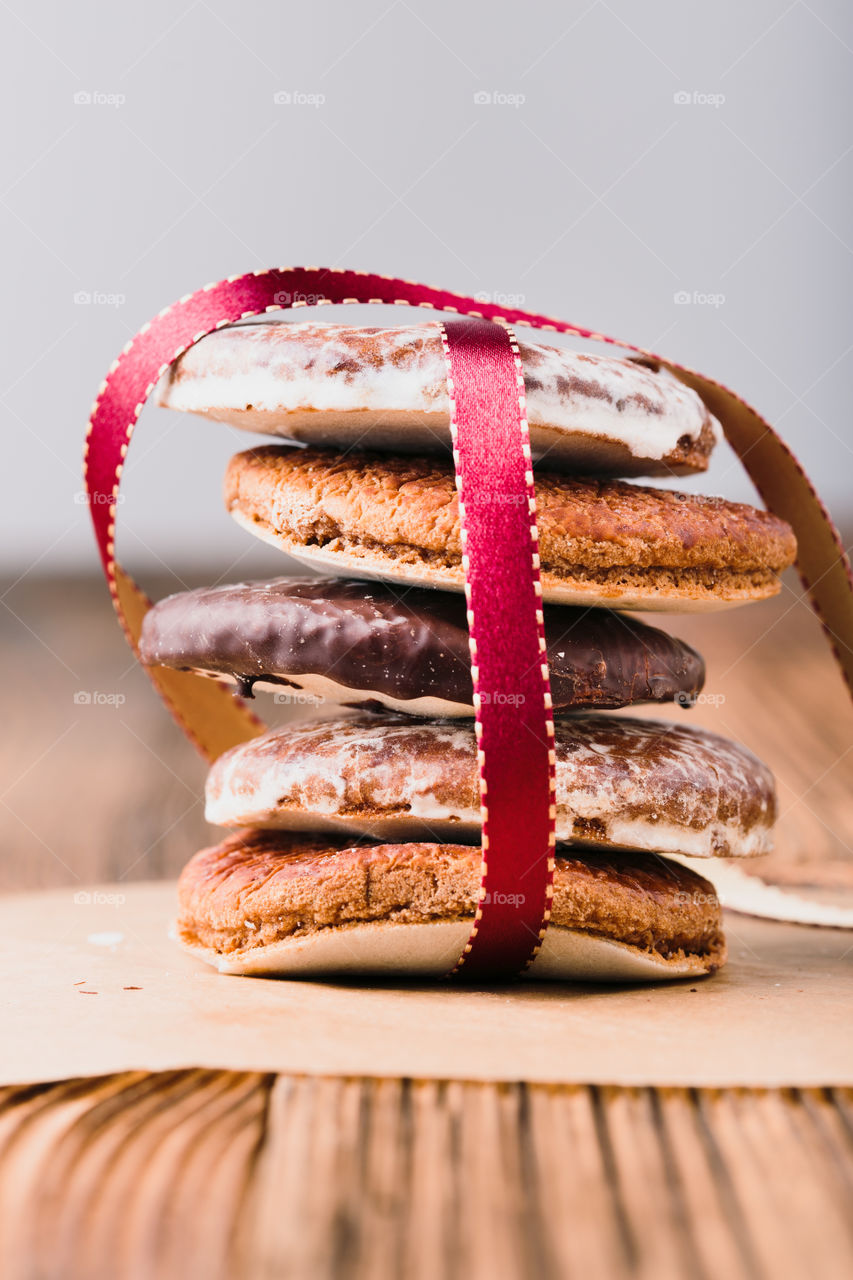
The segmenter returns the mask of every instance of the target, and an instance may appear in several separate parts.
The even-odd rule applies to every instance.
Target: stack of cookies
[[[446,974],[470,934],[479,887],[479,795],[458,507],[450,445],[446,368],[437,324],[380,329],[279,322],[222,329],[201,340],[170,369],[159,389],[160,404],[288,440],[238,454],[226,470],[225,505],[239,524],[322,576],[292,576],[180,593],[157,604],[144,619],[142,660],[229,681],[243,697],[263,687],[318,702],[317,718],[278,728],[227,752],[212,765],[207,784],[207,817],[234,834],[191,859],[180,880],[179,941],[224,972],[255,974]],[[684,723],[612,715],[622,707],[675,702],[689,709],[704,685],[704,661],[692,647],[625,611],[696,612],[738,605],[772,596],[797,550],[791,528],[769,513],[739,504],[626,482],[625,476],[676,476],[704,470],[720,429],[697,394],[651,363],[520,343],[535,470],[547,650],[556,726],[556,875],[551,924],[530,972],[534,977],[624,980],[711,974],[726,958],[719,903],[710,883],[667,855],[749,856],[769,850],[776,809],[773,776],[745,747]]]

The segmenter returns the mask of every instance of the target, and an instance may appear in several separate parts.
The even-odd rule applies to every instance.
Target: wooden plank
[[[626,1275],[632,1251],[625,1237],[623,1210],[615,1193],[608,1160],[600,1142],[595,1091],[581,1087],[527,1086],[528,1103],[527,1121],[519,1137],[530,1153],[529,1160],[537,1169],[534,1198],[539,1229],[546,1234],[547,1268],[544,1274],[574,1277]]]
[[[650,1090],[280,1077],[221,1072],[181,1071],[127,1075],[0,1092],[0,1274],[7,1280],[232,1280],[279,1277],[346,1280],[402,1275],[456,1280],[499,1276],[653,1278],[845,1276],[852,1274],[853,1091]]]
[[[694,1091],[683,1089],[649,1090],[650,1101],[655,1111],[669,1184],[678,1201],[683,1231],[692,1260],[689,1274],[706,1279],[722,1273],[730,1280],[744,1280],[753,1273],[753,1259],[745,1239],[747,1234],[741,1210],[729,1193],[729,1180],[725,1178],[704,1135],[702,1119]]]
[[[456,1277],[459,1272],[459,1192],[458,1129],[456,1119],[447,1103],[447,1084],[435,1081],[415,1081],[409,1085],[409,1138],[408,1223],[402,1239],[402,1274],[414,1280],[431,1280],[438,1276]]]
[[[224,1276],[267,1100],[263,1078],[231,1073],[184,1071],[154,1075],[139,1073],[47,1088],[20,1101],[9,1090],[0,1102],[3,1139],[0,1173],[0,1271],[5,1280],[61,1276],[63,1280],[192,1275]]]
[[[596,1090],[600,1142],[605,1152],[609,1177],[620,1210],[628,1263],[632,1273],[648,1277],[690,1274],[695,1270],[695,1252],[685,1222],[683,1208],[667,1176],[666,1153],[660,1139],[660,1130],[651,1104],[648,1090],[607,1088]],[[658,1224],[659,1230],[651,1232],[645,1228],[652,1219]]]

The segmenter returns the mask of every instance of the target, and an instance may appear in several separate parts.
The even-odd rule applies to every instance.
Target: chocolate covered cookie
[[[300,690],[322,701],[351,706],[375,706],[429,716],[473,716],[472,689],[465,604],[462,595],[414,588],[398,590],[377,582],[287,577],[183,592],[158,602],[144,618],[139,652],[145,663],[188,669],[233,680],[242,693],[250,695],[255,685]],[[615,708],[638,703],[678,700],[689,705],[703,687],[704,665],[700,656],[686,644],[631,617],[610,611],[551,606],[545,609],[546,641],[554,709]]]

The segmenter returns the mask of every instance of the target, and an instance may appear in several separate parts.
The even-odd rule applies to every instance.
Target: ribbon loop
[[[799,542],[798,568],[849,685],[853,688],[853,578],[838,535],[799,462],[766,421],[724,386],[631,344],[552,318],[381,275],[339,269],[289,268],[255,272],[211,284],[168,307],[138,332],[111,367],[92,409],[86,443],[85,481],[97,543],[116,611],[131,646],[136,649],[148,599],[115,560],[115,526],[118,492],[125,456],[138,416],[160,376],[184,351],[213,330],[262,313],[326,303],[381,303],[413,306],[475,318],[479,323],[451,321],[445,330],[455,438],[454,456],[461,503],[484,823],[481,899],[472,935],[460,964],[466,976],[507,977],[533,957],[548,920],[553,871],[553,729],[543,637],[534,494],[521,367],[509,324],[522,324],[621,347],[656,360],[696,389],[721,422],[727,437],[770,510],[791,522]],[[221,685],[187,672],[148,667],[148,673],[179,725],[208,759],[263,731],[265,726]]]

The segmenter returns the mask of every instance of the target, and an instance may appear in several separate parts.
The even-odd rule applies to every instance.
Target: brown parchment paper
[[[174,884],[144,884],[15,895],[0,901],[0,972],[4,1007],[0,1037],[0,1083],[26,1083],[125,1070],[191,1066],[303,1073],[558,1082],[711,1086],[853,1085],[853,936],[847,932],[727,916],[731,961],[714,979],[632,987],[604,988],[525,983],[479,991],[451,985],[316,983],[225,976],[183,954],[166,934],[175,906]]]

